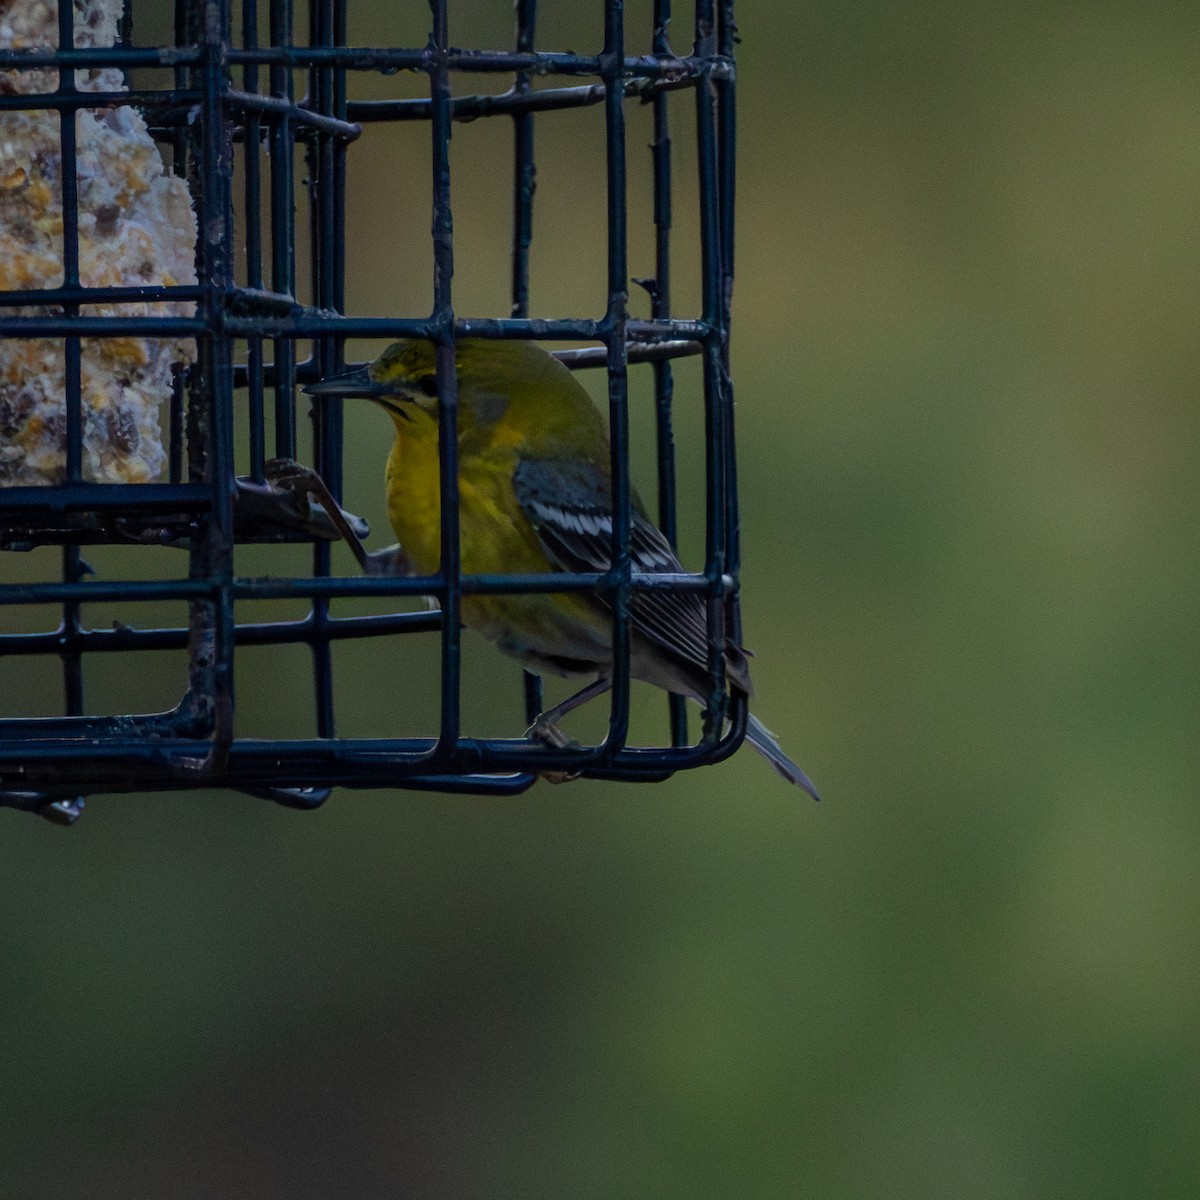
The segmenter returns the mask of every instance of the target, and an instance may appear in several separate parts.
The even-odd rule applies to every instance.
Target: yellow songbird
[[[606,572],[611,565],[612,497],[609,443],[604,421],[589,396],[564,365],[532,341],[463,339],[456,344],[461,565],[464,573]],[[314,396],[368,397],[391,415],[396,432],[386,471],[388,516],[413,572],[435,574],[440,566],[438,403],[434,345],[424,340],[405,340],[394,343],[369,365],[306,388]],[[613,617],[601,598],[591,593],[466,595],[460,603],[463,622],[536,671],[566,676],[596,676],[586,688],[541,716],[531,732],[558,745],[564,743],[554,724],[572,709],[611,687]],[[631,676],[704,703],[709,692],[706,609],[702,597],[691,591],[634,589],[630,607]],[[634,493],[631,497],[631,560],[635,572],[681,573],[685,569]],[[746,738],[786,779],[817,797],[812,783],[758,720],[750,715]],[[747,696],[752,692],[745,652],[730,642],[724,651],[728,685]]]

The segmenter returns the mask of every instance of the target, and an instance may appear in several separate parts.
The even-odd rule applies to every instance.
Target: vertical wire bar
[[[322,207],[327,216],[324,278],[328,305],[334,312],[345,312],[345,238],[346,220],[345,197],[347,146],[344,140],[330,140],[328,168],[323,175]],[[323,406],[326,456],[330,464],[335,498],[341,502],[343,482],[344,426],[342,405]],[[347,107],[346,68],[338,67],[332,71],[330,96],[333,114],[340,119],[346,119]],[[347,0],[333,0],[331,37],[335,46],[347,45]],[[331,337],[320,351],[324,354],[323,367],[332,373],[341,366],[343,359],[343,341]],[[331,669],[330,673],[329,736],[334,734]]]
[[[328,133],[318,133],[307,138],[313,303],[323,310],[335,309],[333,262],[335,254],[333,187],[333,138]],[[310,644],[314,664],[317,737],[334,737],[335,712],[332,652],[329,634],[330,600],[322,596],[313,600],[313,637]],[[311,411],[315,466],[338,501],[342,495],[340,405],[314,404]],[[330,0],[310,0],[310,44],[327,48],[333,44],[333,14]],[[318,113],[330,114],[333,103],[333,68],[319,67],[310,70],[309,98]],[[331,545],[319,540],[313,546],[313,577],[328,577],[331,566]],[[331,369],[332,338],[322,338],[315,347],[323,370]]]
[[[720,234],[724,282],[723,293],[727,334],[734,272],[734,262],[736,137],[735,76],[731,70],[722,73],[715,82],[720,143],[719,176],[721,203]],[[737,30],[733,0],[719,0],[717,52],[732,69]]]
[[[529,255],[533,236],[532,205],[536,182],[536,171],[534,159],[534,130],[533,113],[518,112],[514,114],[514,191],[512,269],[512,316],[527,317],[529,309]],[[536,0],[516,0],[516,33],[515,48],[518,53],[532,53],[535,42]],[[521,96],[531,91],[530,72],[517,71],[513,89]]]
[[[724,505],[726,516],[726,570],[734,581],[734,591],[725,598],[724,612],[727,636],[737,644],[741,643],[742,635],[740,605],[737,585],[740,569],[740,530],[735,443],[735,403],[730,356],[731,310],[734,278],[736,135],[735,76],[728,70],[717,79],[715,85],[718,132],[718,175],[720,202],[721,301],[721,344],[726,492]],[[734,18],[734,0],[718,0],[717,51],[732,68],[737,28]]]
[[[531,112],[514,113],[514,189],[512,267],[512,316],[522,318],[529,314],[529,258],[533,235],[532,207],[536,183],[536,167],[534,157],[534,118]],[[516,18],[515,50],[519,53],[533,52],[535,43],[536,19],[536,0],[515,0]],[[532,723],[544,708],[541,676],[527,669],[523,673],[524,704],[527,722]],[[515,92],[524,95],[532,89],[529,71],[518,71],[515,80]]]
[[[64,621],[59,635],[64,647],[62,657],[64,672],[64,711],[66,716],[82,716],[84,709],[84,684],[80,646],[81,624],[79,617],[81,606],[77,603],[64,604]],[[55,820],[70,823],[80,814],[86,796],[80,795],[74,798],[57,800],[40,811]],[[64,546],[62,554],[62,573],[65,581],[78,582],[90,571],[83,560],[78,546]]]
[[[608,306],[605,320],[608,376],[613,514],[612,542],[613,612],[613,683],[608,736],[605,745],[610,757],[624,747],[629,724],[630,584],[630,504],[627,355],[626,340],[627,302],[627,212],[623,76],[624,45],[623,0],[606,0],[604,49],[600,57],[601,74],[605,84],[605,107],[608,247]]]
[[[184,389],[180,380],[182,426],[179,449],[181,459],[186,457],[187,478],[192,482],[202,482],[208,479],[207,401],[203,398],[202,376],[208,368],[208,339],[206,335],[197,342],[197,363],[190,375],[184,403]],[[187,179],[199,223],[203,221],[207,199],[199,166],[200,132],[194,122],[176,124],[174,135],[175,169]],[[185,46],[200,42],[200,16],[189,0],[175,0],[175,46]],[[176,66],[174,83],[177,89],[202,88],[204,83],[203,66],[199,63],[193,67]],[[193,539],[190,555],[190,566],[194,577],[206,574],[207,537]],[[198,277],[202,286],[207,286],[205,241],[200,240],[197,247],[198,261]],[[186,456],[183,452],[186,437]],[[207,308],[197,310],[206,313]]]
[[[262,340],[257,334],[247,337],[247,381],[249,440],[250,478],[261,484],[265,479],[265,421],[263,376],[264,368]]]
[[[244,208],[247,272],[247,286],[255,290],[262,287],[262,259],[261,122],[258,112],[246,111],[243,115],[244,134],[243,143]],[[258,335],[247,338],[247,381],[250,475],[255,482],[265,480],[264,464],[266,456],[263,340]],[[243,0],[242,39],[246,49],[258,48],[258,0]],[[247,63],[243,70],[243,89],[250,94],[258,94],[260,83],[260,66],[256,63]]]
[[[168,476],[171,483],[181,482],[184,474],[184,445],[187,416],[185,401],[184,371],[176,370],[169,407]],[[178,176],[187,178],[189,158],[187,126],[177,122],[172,135],[173,169]],[[181,47],[187,45],[189,40],[189,28],[185,13],[184,0],[176,0],[174,15],[174,46]],[[182,90],[188,86],[190,68],[178,64],[174,69],[174,85],[176,90]]]
[[[436,359],[439,402],[439,430],[442,645],[441,678],[441,719],[438,749],[443,756],[454,753],[460,729],[461,642],[460,638],[461,562],[457,436],[457,389],[451,283],[453,272],[453,228],[450,195],[449,142],[452,130],[449,73],[444,60],[448,44],[447,0],[430,0],[433,22],[431,42],[431,114],[433,194],[434,306],[433,319],[437,327]]]
[[[334,143],[331,179],[331,218],[334,234],[337,240],[335,248],[331,252],[331,290],[335,311],[344,312],[345,294],[345,192],[347,153],[347,144],[343,139]],[[340,67],[333,72],[333,114],[344,121],[347,117],[348,104],[346,70]],[[347,45],[347,0],[334,0],[333,29],[334,44],[341,47]],[[339,439],[342,431],[342,420],[339,412],[337,424]],[[335,352],[340,352],[341,346],[335,339],[333,346]],[[340,353],[332,365],[341,365]]]
[[[172,483],[181,483],[183,476],[183,450],[185,419],[185,393],[183,371],[180,367],[174,372],[168,412],[168,480]]]
[[[80,603],[67,601],[63,606],[62,624],[59,633],[64,683],[64,713],[68,716],[82,716],[84,698],[82,660],[80,645],[81,622],[80,617]],[[78,546],[68,545],[62,548],[62,577],[65,582],[76,583],[88,573]]]
[[[184,443],[187,427],[187,411],[184,367],[176,367],[170,385],[170,399],[167,404],[167,479],[174,484],[180,484],[184,478]],[[169,143],[172,147],[172,171],[183,178],[187,177],[187,132],[180,122],[173,122],[175,128]],[[175,46],[187,46],[187,32],[179,4],[175,4]],[[188,67],[176,66],[174,73],[175,90],[179,91],[187,87]],[[132,19],[132,5],[126,4],[125,9]]]
[[[67,108],[59,111],[60,147],[60,175],[63,225],[62,234],[63,286],[70,288],[79,286],[77,116],[75,109]],[[68,483],[80,482],[82,474],[83,426],[81,384],[81,346],[79,337],[69,336],[64,341],[65,478]],[[60,660],[62,665],[65,716],[79,716],[83,709],[83,679],[80,646],[80,604],[66,601],[62,607],[60,634]],[[59,49],[74,49],[74,6],[71,0],[58,0]],[[78,546],[64,546],[61,557],[62,579],[68,583],[77,582],[84,574]],[[58,96],[69,96],[75,92],[75,71],[62,65],[59,69]],[[78,304],[63,305],[64,315],[71,317],[79,314]]]
[[[338,223],[341,201],[338,184],[339,168],[344,168],[345,152],[333,134],[321,131],[307,133],[310,192],[311,264],[314,304],[324,310],[341,311],[344,267],[340,265],[344,258],[339,241],[343,228]],[[343,488],[341,443],[342,425],[340,405],[314,405],[314,427],[317,468],[336,499],[340,500]],[[344,114],[344,67],[319,66],[311,70],[309,94],[313,110],[324,115]],[[331,48],[335,43],[334,0],[311,0],[311,40],[314,47]],[[322,375],[335,371],[337,340],[329,334],[318,341],[315,347]]]
[[[727,541],[725,469],[727,464],[723,349],[720,327],[723,315],[720,227],[720,185],[717,160],[715,97],[706,75],[696,89],[702,277],[702,318],[715,332],[706,337],[703,352],[706,444],[706,575],[710,582],[707,607],[708,657],[712,693],[705,711],[706,739],[716,740],[720,735],[726,700],[724,662],[724,607],[717,589],[727,565]],[[711,59],[716,48],[713,0],[696,0],[695,55]]]
[[[272,286],[276,292],[294,296],[295,283],[294,148],[292,125],[285,112],[275,118],[271,131],[271,194]],[[275,409],[275,454],[282,457],[296,457],[296,438],[293,399],[295,349],[291,339],[274,339],[273,346]],[[269,0],[269,39],[272,47],[292,47],[294,13],[292,0]],[[289,104],[294,100],[292,70],[286,63],[272,63],[270,70],[272,96],[284,100]]]
[[[654,181],[655,283],[651,299],[654,319],[668,319],[671,314],[670,238],[672,223],[671,147],[668,92],[658,91],[653,102],[654,137],[651,149]],[[672,547],[677,549],[677,486],[672,414],[674,387],[673,371],[668,360],[654,363],[657,467],[659,524]],[[669,27],[671,16],[671,0],[655,0],[652,51],[655,55],[670,56]],[[670,695],[668,705],[672,746],[688,745],[686,706],[683,696]]]
[[[215,381],[210,390],[205,381],[216,378],[219,356],[215,348],[221,300],[216,274],[222,248],[214,250],[209,231],[210,215],[222,233],[219,182],[215,179],[218,163],[210,161],[212,140],[206,132],[213,121],[220,121],[219,102],[207,94],[214,83],[207,59],[212,50],[206,42],[203,15],[190,0],[175,0],[175,45],[200,47],[203,57],[193,66],[175,68],[175,86],[199,89],[202,99],[197,120],[176,126],[175,163],[186,175],[196,211],[198,230],[198,275],[203,293],[196,310],[205,320],[205,331],[197,340],[197,361],[189,377],[185,412],[187,473],[189,481],[208,484],[215,506],[223,486],[213,467],[214,424],[219,397]],[[227,605],[219,597],[189,603],[189,690],[181,707],[201,735],[215,735],[218,742],[232,727],[231,714],[219,714],[225,684],[217,664],[232,652],[232,631],[221,617]],[[231,532],[227,543],[222,514],[214,508],[190,541],[189,578],[211,583],[220,577],[223,554],[232,557]],[[227,691],[224,697],[231,707],[232,693]]]
[[[63,287],[74,288],[79,286],[77,117],[75,109],[67,107],[59,109],[60,177],[62,208],[62,237]],[[78,336],[69,336],[64,340],[65,468],[65,480],[70,483],[80,482],[82,476],[83,424],[81,389],[81,345]],[[74,6],[71,0],[58,0],[58,32],[60,49],[74,50]],[[57,95],[61,97],[73,96],[76,90],[74,69],[60,65]],[[63,305],[64,316],[75,317],[80,312],[77,304]]]
[[[232,419],[234,367],[231,340],[224,327],[225,299],[234,286],[232,210],[232,138],[225,122],[224,97],[229,85],[226,55],[231,36],[229,7],[219,6],[216,20],[205,20],[199,30],[204,53],[200,67],[201,89],[198,174],[203,195],[200,219],[204,292],[202,307],[207,327],[203,390],[197,394],[207,400],[207,477],[212,489],[212,508],[205,545],[205,571],[218,590],[214,600],[204,604],[212,614],[206,638],[192,647],[193,664],[204,664],[210,673],[215,760],[219,764],[233,736],[234,690],[234,638],[232,477],[233,473]]]

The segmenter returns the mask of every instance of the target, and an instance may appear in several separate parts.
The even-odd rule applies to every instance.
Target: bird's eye
[[[438,395],[438,389],[436,376],[432,375],[421,376],[417,383],[418,390],[427,397],[434,398]]]

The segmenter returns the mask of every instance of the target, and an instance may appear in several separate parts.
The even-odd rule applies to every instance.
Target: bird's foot
[[[345,541],[364,574],[371,576],[407,575],[411,573],[410,564],[401,547],[397,545],[368,554],[360,539],[370,530],[365,521],[348,513],[337,504],[321,476],[310,467],[289,458],[274,458],[265,463],[266,479],[274,494],[289,497],[295,507],[320,519]]]
[[[328,517],[326,500],[331,500],[323,480],[316,470],[291,458],[273,458],[264,463],[264,472],[267,483],[277,495],[291,497],[297,509],[302,512],[308,512],[313,503]]]
[[[539,716],[535,721],[526,731],[525,736],[530,739],[541,743],[554,749],[581,748],[579,743],[570,737],[558,726]]]
[[[580,743],[570,738],[560,727],[539,717],[528,729],[525,736],[530,739],[541,743],[553,749],[582,749]],[[541,777],[548,782],[556,784],[572,781],[580,777],[581,772],[576,772],[557,770],[549,770],[540,773]]]
[[[265,464],[265,480],[259,483],[248,477],[237,477],[233,503],[235,530],[239,538],[277,537],[282,531],[299,532],[330,542],[343,536],[342,529],[347,527],[356,540],[368,535],[369,527],[366,521],[336,505],[318,474],[309,467],[290,459],[274,459]]]
[[[301,490],[306,492],[308,488],[319,475],[314,469],[294,459],[286,457],[276,457],[265,461],[264,470],[267,479],[280,489]]]
[[[366,553],[364,573],[371,576],[407,576],[414,573],[408,559],[399,543],[383,549]]]

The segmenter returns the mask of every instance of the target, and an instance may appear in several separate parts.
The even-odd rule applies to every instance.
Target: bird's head
[[[433,344],[425,341],[408,339],[392,344],[372,362],[304,387],[305,393],[321,398],[329,397],[370,399],[395,417],[411,422],[418,411],[436,415],[438,395]]]
[[[606,449],[603,422],[589,396],[566,367],[536,343],[528,341],[463,338],[455,343],[459,440],[472,433],[487,436],[494,431],[538,431],[539,438],[548,442],[564,437]],[[434,344],[426,340],[406,339],[393,343],[369,364],[305,387],[305,392],[320,397],[369,398],[391,413],[402,436],[436,432],[439,395]]]

